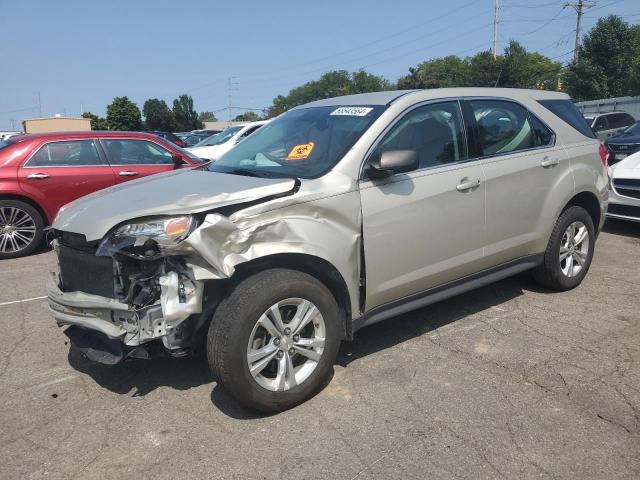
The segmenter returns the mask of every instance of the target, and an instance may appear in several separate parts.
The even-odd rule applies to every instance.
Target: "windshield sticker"
[[[294,146],[288,155],[287,158],[288,161],[306,160],[312,151],[314,147],[314,142],[310,142],[306,144],[302,144]]]
[[[365,116],[374,109],[371,107],[340,107],[330,113],[330,115],[353,116]]]

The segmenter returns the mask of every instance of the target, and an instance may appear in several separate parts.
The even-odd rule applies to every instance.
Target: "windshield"
[[[639,121],[630,126],[623,132],[627,133],[640,134],[640,121]]]
[[[230,127],[221,132],[208,137],[199,143],[194,146],[198,147],[203,146],[213,146],[222,144],[226,142],[244,127],[242,126],[237,126],[235,127]]]
[[[292,176],[306,178],[311,178],[319,176],[331,169],[348,151],[384,110],[385,106],[328,106],[307,108],[290,111],[275,119],[260,129],[207,168],[212,171],[260,176]]]

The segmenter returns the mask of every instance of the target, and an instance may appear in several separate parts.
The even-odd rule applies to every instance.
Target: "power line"
[[[402,35],[410,31],[418,29],[423,29],[428,25],[452,16],[452,14],[477,4],[477,0],[475,0],[464,4],[442,15],[421,22],[401,30],[389,35],[384,36],[372,41],[335,53],[298,64],[295,67],[303,67],[309,65],[314,65],[322,61],[330,59],[363,49],[368,47]],[[207,83],[191,88],[184,90],[190,92],[202,89],[229,79],[226,77],[220,77]],[[251,80],[258,81],[265,79],[270,79],[271,74],[277,73],[287,69],[289,67],[283,68],[262,74],[263,75],[252,76]],[[457,24],[461,21],[456,18],[455,23]],[[413,40],[414,41],[424,37],[424,35]],[[432,34],[436,32],[429,32]]]

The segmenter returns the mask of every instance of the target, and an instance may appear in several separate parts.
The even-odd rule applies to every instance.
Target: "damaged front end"
[[[188,215],[179,217],[153,218],[123,225],[115,229],[101,241],[87,242],[84,236],[75,233],[54,231],[52,244],[58,256],[59,274],[52,274],[48,283],[49,307],[59,326],[70,325],[67,333],[75,345],[92,360],[104,363],[114,363],[128,357],[149,358],[153,351],[164,351],[175,356],[182,356],[197,347],[197,333],[207,320],[207,312],[203,310],[203,299],[216,295],[210,281],[205,294],[205,282],[197,279],[189,260],[190,248],[180,248],[181,243],[197,227],[198,218]]]

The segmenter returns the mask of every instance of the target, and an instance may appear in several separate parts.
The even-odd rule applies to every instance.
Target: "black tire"
[[[326,286],[312,276],[295,270],[271,269],[256,274],[240,282],[218,306],[211,322],[207,338],[207,356],[210,367],[224,388],[240,403],[250,408],[265,412],[276,412],[291,408],[309,399],[321,390],[330,378],[343,334],[342,316],[335,299]],[[273,305],[288,298],[300,298],[312,302],[321,313],[326,329],[324,350],[314,370],[306,380],[288,390],[273,391],[263,387],[252,377],[247,361],[248,342],[254,326],[262,314]]]
[[[562,212],[555,225],[551,234],[544,256],[543,263],[533,271],[534,279],[541,285],[554,290],[560,291],[564,291],[572,289],[578,286],[582,281],[588,272],[593,256],[596,238],[595,231],[592,219],[588,212],[583,208],[578,206],[571,206]],[[580,271],[574,276],[568,276],[563,273],[561,268],[560,253],[560,248],[565,232],[571,224],[577,221],[582,222],[585,226],[587,230],[589,243],[585,262]]]
[[[35,230],[35,235],[29,244],[15,251],[1,251],[5,248],[2,243],[2,230],[4,222],[2,215],[0,213],[0,259],[5,259],[16,258],[29,255],[42,244],[44,233],[44,221],[40,213],[33,207],[27,203],[16,200],[0,200],[0,209],[17,209],[31,217]]]

